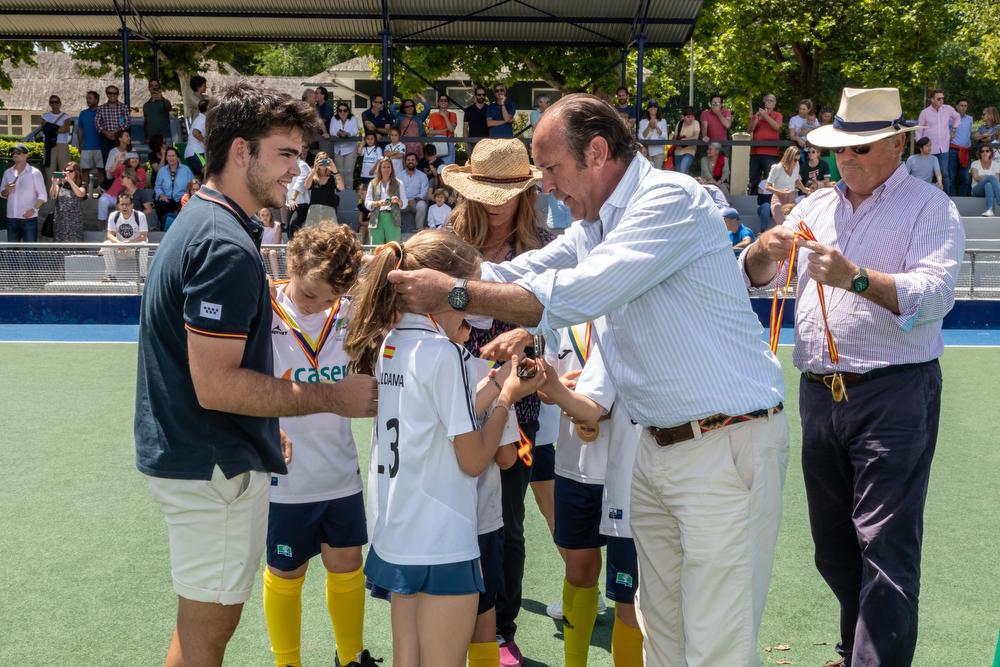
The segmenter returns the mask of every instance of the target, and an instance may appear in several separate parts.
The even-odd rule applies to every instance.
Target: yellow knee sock
[[[616,616],[613,627],[611,645],[614,667],[642,667],[643,663],[643,638],[639,628],[629,626]]]
[[[564,579],[563,591],[564,641],[565,667],[585,667],[587,663],[590,641],[597,615],[599,587],[577,588]]]
[[[264,572],[263,599],[265,617],[272,650],[277,667],[301,667],[300,647],[301,639],[301,605],[302,587],[306,576],[295,579],[284,579],[272,574],[269,568],[265,567]]]
[[[354,661],[363,648],[363,634],[365,603],[365,581],[362,567],[350,573],[327,573],[326,588],[326,601],[333,628],[338,658],[344,664]]]
[[[471,643],[469,648],[468,659],[468,667],[497,667],[499,664],[499,646],[496,641],[491,641],[482,643]]]

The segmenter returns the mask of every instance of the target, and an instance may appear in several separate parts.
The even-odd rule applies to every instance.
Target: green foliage
[[[44,142],[23,142],[22,138],[6,136],[0,136],[0,155],[4,158],[5,166],[9,166],[10,161],[9,156],[14,146],[19,143],[23,143],[29,150],[28,160],[31,165],[41,166],[44,162]],[[74,161],[79,161],[79,150],[73,145],[69,146],[70,159]]]
[[[13,68],[22,62],[33,66],[35,62],[32,56],[34,52],[34,46],[32,42],[10,41],[0,41],[0,62],[5,62],[6,67],[1,68],[0,69],[0,88],[7,90],[11,88],[12,82],[7,67]],[[0,101],[0,107],[4,106]]]
[[[263,51],[255,54],[251,68],[248,72],[264,76],[297,76],[310,77],[324,71],[333,65],[350,59],[355,56],[356,47],[344,44],[302,43],[268,45]]]

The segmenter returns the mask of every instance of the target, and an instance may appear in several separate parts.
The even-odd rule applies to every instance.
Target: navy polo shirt
[[[365,122],[370,121],[378,128],[386,129],[391,128],[393,124],[393,120],[390,114],[384,110],[377,115],[373,114],[371,110],[367,110],[362,113],[362,120],[363,132],[366,133],[370,131],[364,125]],[[389,140],[388,135],[376,134],[378,145],[383,146],[388,145]]]
[[[511,122],[501,125],[488,127],[489,137],[494,138],[513,138],[513,118],[516,111],[516,106],[510,99],[506,99],[505,105],[507,112],[512,118]],[[503,116],[501,110],[500,105],[494,102],[489,105],[487,115],[490,120],[503,120]]]
[[[193,196],[163,239],[152,261],[143,296],[140,320],[134,429],[138,470],[150,476],[180,479],[209,480],[216,464],[228,478],[250,470],[283,473],[287,470],[279,446],[278,420],[207,410],[199,406],[189,369],[187,349],[188,336],[201,335],[245,341],[242,367],[272,376],[273,366],[270,332],[272,316],[266,273],[258,248],[261,228],[236,203],[205,186]]]

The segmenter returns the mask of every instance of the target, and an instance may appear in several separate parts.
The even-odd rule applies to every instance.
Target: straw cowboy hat
[[[523,143],[516,139],[483,139],[476,144],[468,164],[462,167],[452,164],[445,166],[441,173],[444,182],[465,198],[482,204],[496,206],[502,205],[534,185],[541,177],[541,171],[530,164],[527,151]]]
[[[880,88],[870,89],[844,88],[838,111],[831,125],[822,126],[810,132],[805,139],[812,145],[823,148],[838,148],[868,144],[899,134],[919,129],[915,122],[904,120],[897,88]]]

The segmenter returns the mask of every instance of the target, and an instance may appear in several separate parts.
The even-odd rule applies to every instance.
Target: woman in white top
[[[344,190],[353,189],[353,175],[358,154],[357,143],[359,128],[356,119],[346,104],[341,102],[337,106],[335,113],[331,119],[328,131],[335,146],[333,152],[333,158],[336,169],[342,176],[344,181]]]
[[[992,146],[985,144],[978,148],[979,159],[973,162],[970,167],[970,173],[973,183],[972,196],[982,196],[986,198],[987,208],[981,215],[988,217],[994,217],[994,204],[1000,201],[1000,182],[997,177],[1000,173],[1000,162],[994,161]]]
[[[782,208],[785,204],[795,203],[797,193],[797,182],[799,178],[799,158],[800,152],[798,148],[793,146],[786,149],[780,161],[771,167],[766,183],[766,190],[772,194],[771,207],[771,213],[776,225],[781,225],[785,218]]]
[[[677,127],[674,138],[678,140],[700,140],[701,126],[695,115],[695,110],[691,107],[684,107],[683,116]],[[684,174],[688,174],[695,158],[697,147],[692,145],[689,146],[676,146],[673,155],[675,170]]]
[[[660,108],[657,102],[651,100],[646,107],[647,117],[642,119],[639,124],[638,133],[641,140],[666,140],[670,138],[666,122],[660,115]],[[662,169],[666,148],[665,144],[650,144],[646,146],[649,161],[656,169]]]
[[[364,205],[371,211],[371,218],[369,222],[370,244],[379,245],[392,241],[399,241],[401,236],[400,212],[402,201],[405,197],[405,190],[403,184],[395,175],[392,159],[386,157],[379,160],[375,169],[375,178],[369,183]]]
[[[475,389],[476,372],[469,352],[460,344],[470,330],[461,311],[450,309],[432,316],[401,312],[394,285],[387,280],[391,270],[437,269],[457,278],[479,278],[479,252],[454,234],[439,230],[423,230],[401,246],[394,242],[386,245],[372,258],[359,285],[354,316],[345,346],[352,360],[352,372],[373,373],[379,382],[379,407],[375,421],[369,477],[369,522],[372,532],[365,574],[374,585],[391,592],[394,664],[407,666],[464,667],[477,616],[478,594],[484,591],[478,548],[477,477],[493,462],[513,403],[536,389],[544,378],[544,371],[531,365],[538,375],[526,381],[509,372],[493,408],[480,425]]]

